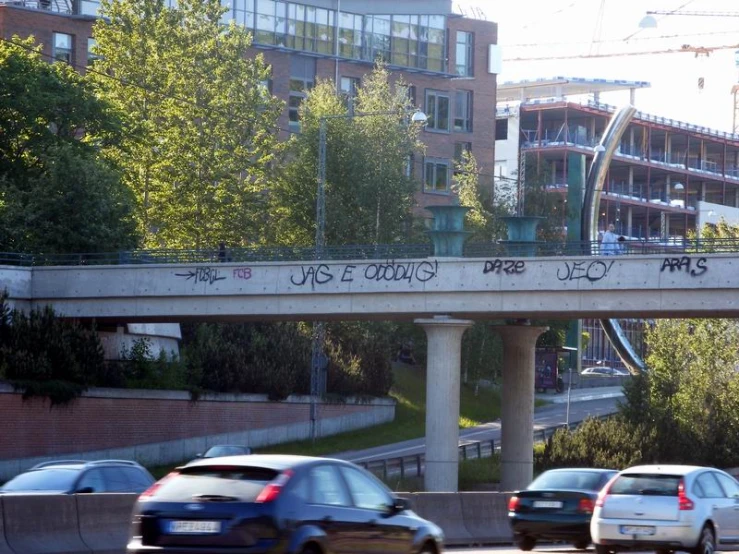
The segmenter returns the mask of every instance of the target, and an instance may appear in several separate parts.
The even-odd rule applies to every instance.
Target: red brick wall
[[[99,450],[256,429],[260,429],[308,421],[310,404],[301,402],[281,402],[189,401],[184,394],[181,399],[81,397],[66,407],[50,408],[47,401],[39,399],[23,401],[20,394],[0,392],[0,419],[3,423],[2,440],[0,444],[0,460]],[[318,406],[319,419],[325,419],[372,410],[370,404],[334,404]]]
[[[87,57],[87,39],[91,37],[94,18],[79,16],[72,16],[49,13],[38,10],[12,6],[0,6],[0,36],[7,39],[12,38],[16,34],[23,38],[33,35],[37,44],[43,44],[43,53],[47,56],[52,56],[53,32],[65,33],[73,36],[73,42],[74,54],[73,63],[78,70],[82,70],[86,67]],[[44,58],[49,61],[50,57]]]

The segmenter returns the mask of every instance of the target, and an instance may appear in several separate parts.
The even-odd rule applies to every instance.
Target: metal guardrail
[[[408,477],[423,477],[425,466],[425,454],[420,454],[361,462],[356,463],[384,480],[398,475],[401,479]],[[501,443],[491,440],[465,442],[458,447],[460,461],[492,457],[494,453],[501,451]],[[534,443],[543,442],[549,439],[557,430],[565,428],[572,430],[581,425],[585,420],[564,425],[560,425],[534,430]],[[613,416],[614,413],[590,417],[594,419],[606,419]]]
[[[331,246],[324,249],[323,256],[317,257],[315,247],[262,247],[217,249],[171,249],[137,250],[103,253],[52,254],[0,252],[0,265],[33,266],[131,265],[144,264],[179,264],[231,262],[238,263],[293,261],[380,260],[421,259],[433,256],[433,247],[430,243],[420,244],[390,244]],[[612,253],[604,250],[599,242],[540,242],[530,243],[500,241],[471,243],[465,245],[464,258],[550,257],[588,255],[602,255]],[[665,255],[710,253],[739,253],[739,239],[675,239],[664,241],[635,239],[619,242],[619,255]]]

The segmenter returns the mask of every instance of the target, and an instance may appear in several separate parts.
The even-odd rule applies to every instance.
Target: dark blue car
[[[213,554],[272,553],[320,554],[329,553],[370,552],[418,554],[438,554],[442,552],[443,536],[440,528],[412,512],[405,500],[396,497],[374,476],[351,463],[339,460],[283,455],[251,455],[204,459],[190,463],[162,479],[140,496],[134,509],[131,537],[127,550],[128,554],[159,553],[163,554],[206,553]]]
[[[514,534],[514,541],[518,548],[525,551],[533,549],[539,539],[571,542],[576,548],[585,550],[591,541],[590,532],[590,523],[598,493],[617,472],[617,470],[576,468],[577,469],[557,469],[544,472],[531,483],[525,490],[517,491],[510,499],[508,509],[509,520]]]

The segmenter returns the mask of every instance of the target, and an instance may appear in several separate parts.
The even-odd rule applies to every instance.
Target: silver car
[[[646,465],[629,468],[616,475],[600,492],[591,521],[591,535],[597,554],[603,554],[636,548],[651,549],[661,553],[677,550],[687,551],[696,554],[711,554],[717,550],[736,550],[739,545],[739,483],[727,473],[713,468],[675,465]]]

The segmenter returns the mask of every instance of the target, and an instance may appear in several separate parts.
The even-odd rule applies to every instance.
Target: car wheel
[[[310,544],[305,546],[300,550],[301,554],[320,554],[320,550],[315,546]]]
[[[700,538],[696,547],[692,551],[693,554],[714,554],[715,550],[715,541],[712,529],[707,525],[703,527]]]
[[[533,537],[525,535],[515,537],[514,541],[516,545],[520,550],[525,551],[530,551],[536,546],[536,541]]]
[[[427,542],[423,547],[419,554],[435,554],[438,552],[432,545]]]
[[[663,549],[659,549],[655,551],[655,554],[674,554],[675,551],[671,550]]]
[[[585,550],[587,549],[590,542],[591,541],[584,539],[580,539],[582,540],[577,540],[573,542],[574,549],[575,548],[579,550]]]
[[[596,544],[595,546],[594,544],[595,552],[597,554],[610,554],[615,551],[613,550],[608,548],[608,547],[604,545],[600,545]]]

